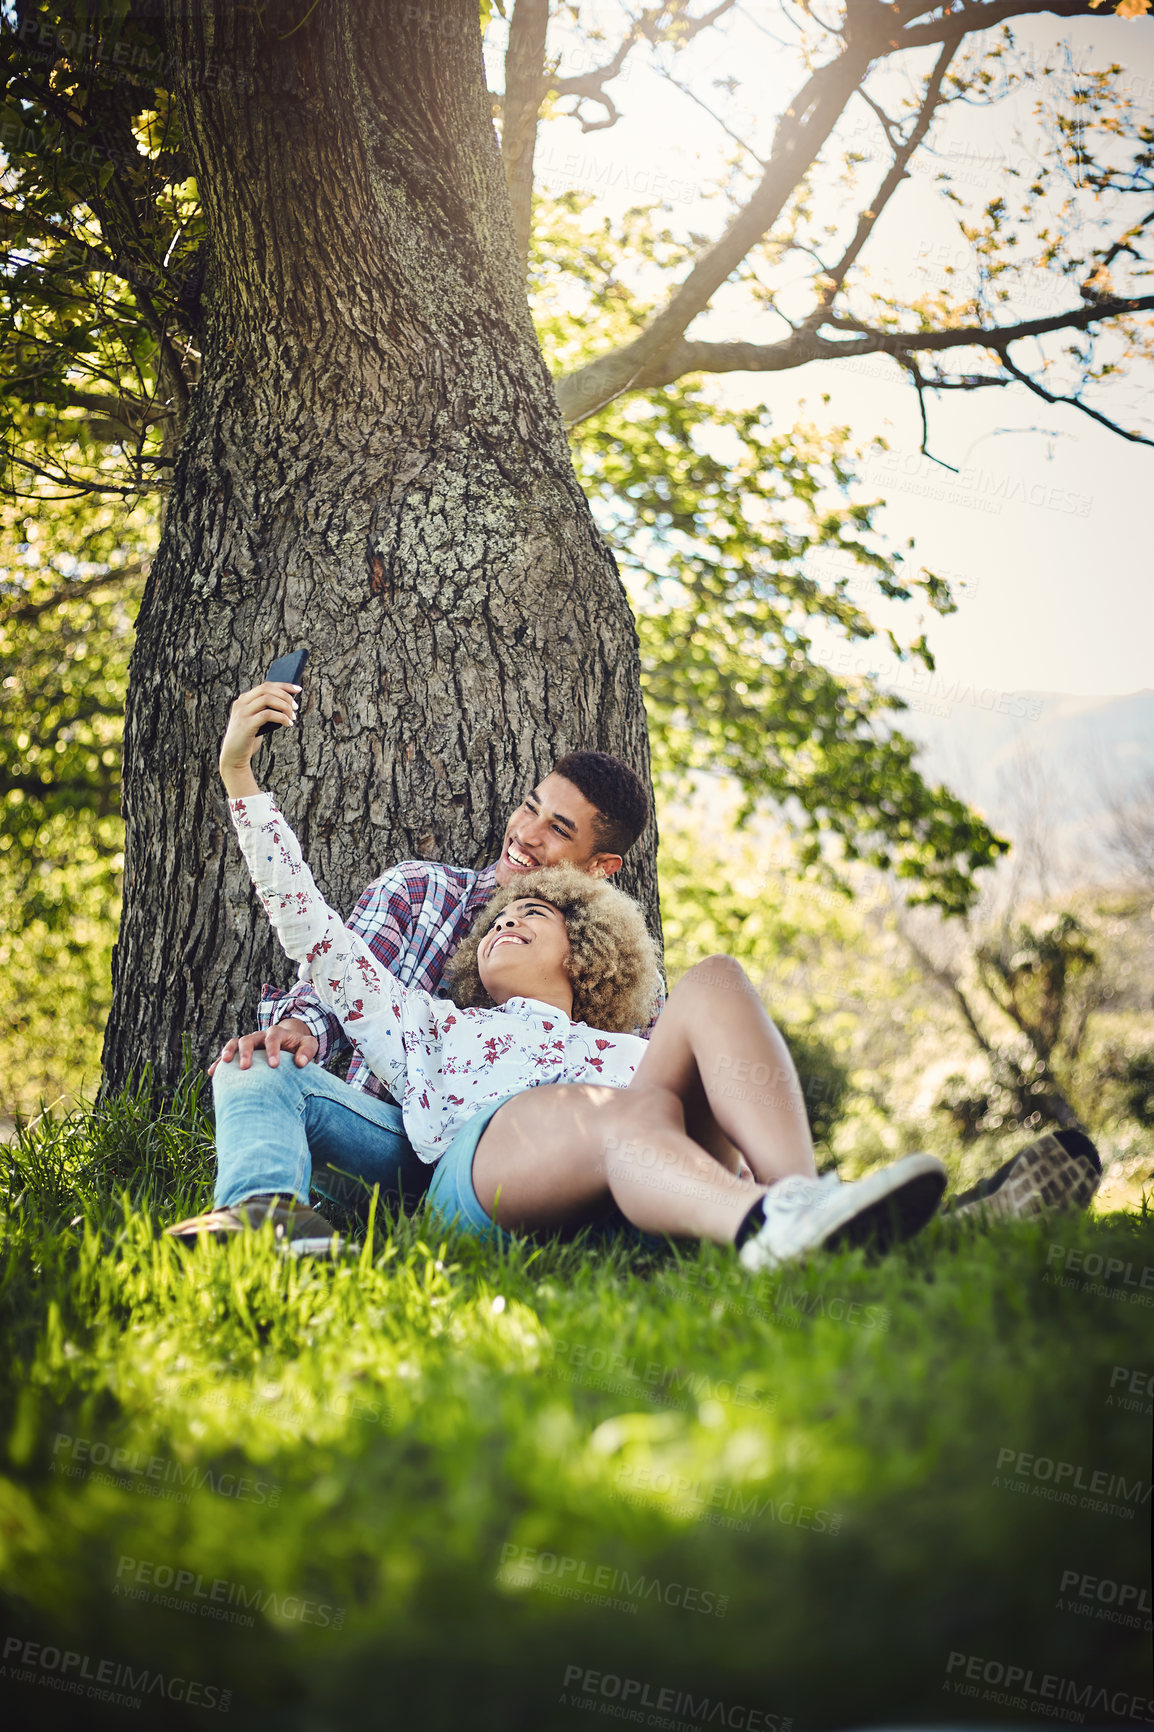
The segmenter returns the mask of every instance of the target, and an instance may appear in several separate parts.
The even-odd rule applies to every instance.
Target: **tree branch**
[[[1154,447],[1154,439],[1123,428],[1111,419],[1083,402],[1076,396],[1061,396],[1051,393],[1037,381],[1018,368],[1006,352],[1000,356],[1002,364],[1012,377],[1050,405],[1065,405],[1075,407],[1090,418],[1128,441]]]
[[[1147,215],[1134,224],[1121,236],[1115,241],[1101,259],[1099,268],[1108,268],[1120,253],[1127,252],[1136,259],[1141,256],[1131,244],[1132,238],[1140,233],[1142,229],[1154,222],[1154,210],[1150,210]]]
[[[847,273],[855,263],[888,203],[907,175],[907,165],[926,137],[933,116],[941,100],[942,84],[957,45],[953,40],[944,47],[928,80],[919,113],[907,139],[896,144],[893,162],[868,209],[860,216],[853,236],[841,259],[821,286],[821,300],[806,320],[803,328],[817,328],[843,286]]]
[[[46,495],[37,490],[22,493],[5,477],[5,493],[11,498],[26,498],[40,502],[99,495],[136,499],[144,489],[151,489],[159,484],[144,482],[122,486],[109,483],[96,483],[70,473],[66,469],[51,470],[28,459],[10,448],[2,452],[4,461],[58,487],[65,487],[73,491]],[[152,459],[156,463],[171,462],[171,459]]]
[[[523,270],[527,267],[532,215],[533,166],[540,108],[547,86],[544,71],[549,9],[548,0],[517,0],[510,22],[505,64],[505,91],[502,108],[501,150],[513,213],[516,244]]]
[[[932,462],[939,464],[953,473],[957,473],[956,468],[933,456],[928,449],[929,432],[928,417],[925,394],[927,384],[915,357],[902,357],[899,364],[907,371],[916,390],[922,430],[920,452]]]
[[[833,130],[850,96],[854,94],[872,63],[913,47],[937,43],[955,47],[965,37],[1015,16],[1051,13],[1061,16],[1092,15],[1090,0],[989,0],[945,13],[940,19],[912,29],[894,27],[905,16],[917,16],[932,8],[877,4],[877,0],[861,0],[847,9],[845,45],[836,57],[812,73],[779,122],[766,173],[750,198],[638,337],[554,381],[565,423],[571,428],[628,390],[670,382],[689,368],[670,369],[671,353],[682,348],[685,331],[758,240],[767,234]],[[777,365],[798,365],[793,357]]]
[[[682,94],[688,98],[712,119],[727,135],[734,142],[764,170],[768,167],[766,160],[759,155],[748,142],[733,130],[724,119],[713,110],[708,104],[686,85],[676,78],[669,71],[662,69],[659,74]]]
[[[994,1059],[995,1049],[982,1030],[956,976],[946,968],[936,964],[907,928],[899,923],[899,931],[907,946],[926,976],[932,980],[955,1002],[979,1050],[989,1058]]]
[[[690,273],[639,337],[557,381],[557,394],[566,424],[573,426],[622,393],[640,384],[678,341],[687,327],[776,219],[834,127],[849,98],[868,66],[869,57],[864,49],[846,50],[835,60],[812,75],[780,121],[768,167],[756,191],[719,238],[697,261]]]
[[[28,601],[5,608],[5,618],[10,623],[28,622],[55,608],[111,585],[126,584],[147,574],[148,562],[138,561],[117,570],[110,571],[65,585],[45,598],[34,601]]]
[[[788,370],[808,363],[887,354],[900,361],[909,354],[942,352],[971,346],[994,349],[1001,359],[1008,344],[1060,330],[1084,330],[1096,323],[1122,314],[1154,310],[1154,295],[1132,299],[1110,298],[1060,314],[1003,327],[966,326],[942,331],[899,332],[871,330],[859,322],[826,316],[825,325],[860,332],[859,337],[835,341],[803,329],[776,343],[682,341],[671,347],[659,362],[643,370],[626,388],[647,389],[671,383],[689,372],[725,373],[735,371],[770,372]],[[953,387],[973,389],[985,381],[971,380]],[[947,382],[925,381],[932,388],[949,388]],[[567,380],[560,380],[559,395]],[[1004,385],[1009,380],[989,380]]]
[[[958,26],[966,35],[986,30],[1012,17],[1045,13],[1063,17],[1083,16],[1093,18],[1095,13],[1089,0],[1042,0],[1038,3],[1024,3],[1020,0],[989,0],[989,3],[965,6],[958,10],[946,12],[941,18],[920,26],[905,27],[883,39],[886,46],[877,48],[879,53],[891,52],[948,41]],[[889,11],[887,6],[874,6],[874,13]],[[937,8],[919,5],[917,13]]]

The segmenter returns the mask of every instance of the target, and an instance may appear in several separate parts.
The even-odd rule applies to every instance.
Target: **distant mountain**
[[[1056,878],[1063,882],[1115,876],[1100,844],[1109,818],[1109,802],[1154,769],[1154,689],[1120,696],[1080,696],[1048,692],[1000,693],[924,675],[919,689],[900,692],[911,706],[894,721],[899,730],[922,744],[918,765],[928,778],[944,782],[978,809],[1002,833],[1019,840],[1031,824],[1050,828]]]

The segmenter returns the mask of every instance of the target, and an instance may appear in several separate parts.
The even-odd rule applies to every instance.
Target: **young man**
[[[294,1251],[327,1248],[333,1229],[300,1201],[312,1187],[337,1201],[348,1201],[379,1182],[382,1194],[417,1199],[428,1185],[429,1169],[417,1159],[404,1132],[401,1111],[355,1048],[345,1081],[322,1068],[351,1047],[337,1018],[323,1007],[311,983],[284,990],[264,987],[255,1031],[227,1042],[208,1072],[213,1077],[218,1169],[214,1211],[168,1229],[173,1236],[191,1241],[204,1232],[219,1236],[259,1224],[271,1213],[278,1238]],[[593,878],[611,878],[649,821],[649,801],[642,780],[623,762],[599,751],[567,753],[509,817],[498,860],[479,871],[417,860],[395,865],[366,887],[347,923],[399,983],[436,993],[451,957],[495,891],[540,868],[568,861]],[[256,723],[294,724],[297,687],[265,682],[237,698],[221,748],[220,772],[230,798],[249,791]]]

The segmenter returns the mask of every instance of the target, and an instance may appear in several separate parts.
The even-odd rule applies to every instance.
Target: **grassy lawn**
[[[769,1729],[984,1722],[1139,1723],[1149,1708],[1151,1348],[1154,1331],[1154,1218],[1133,1213],[979,1230],[938,1222],[904,1251],[874,1264],[857,1252],[750,1279],[715,1247],[654,1254],[525,1243],[508,1256],[424,1240],[420,1223],[378,1213],[360,1254],[336,1266],[286,1264],[263,1234],[187,1256],[157,1238],[160,1225],[207,1202],[212,1134],[193,1090],[159,1121],[130,1099],[94,1116],[44,1122],[5,1152],[0,1187],[3,1330],[0,1513],[4,1606],[0,1696],[9,1724],[47,1726],[217,1725],[222,1708],[246,1724],[282,1728],[583,1728],[611,1723]]]

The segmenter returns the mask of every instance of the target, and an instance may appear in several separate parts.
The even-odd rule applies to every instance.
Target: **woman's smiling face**
[[[478,974],[490,997],[497,1006],[514,996],[541,999],[572,1014],[572,988],[566,967],[570,949],[566,924],[561,912],[548,902],[534,898],[524,898],[508,903],[481,941],[477,953]]]

